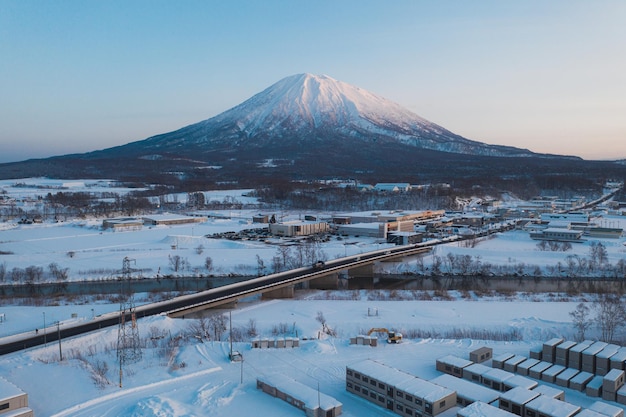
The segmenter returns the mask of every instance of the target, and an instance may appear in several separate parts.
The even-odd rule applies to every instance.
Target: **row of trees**
[[[0,283],[10,282],[15,283],[36,283],[44,281],[66,282],[69,276],[69,268],[61,268],[57,263],[50,263],[46,270],[42,267],[33,265],[23,268],[15,267],[11,269],[7,268],[6,263],[0,263]]]
[[[498,265],[483,261],[479,255],[474,256],[468,255],[448,253],[444,256],[433,255],[431,261],[427,264],[427,258],[421,257],[417,259],[414,272],[420,275],[440,276],[445,275],[472,276],[507,276],[558,277],[566,276],[571,278],[590,277],[622,278],[626,277],[626,259],[620,259],[614,264],[610,263],[605,245],[600,242],[591,242],[589,256],[570,255],[566,256],[564,262],[559,261],[554,265],[549,265],[542,269],[539,265],[510,261],[509,263]]]
[[[294,246],[278,246],[276,252],[271,261],[271,270],[275,273],[291,269],[299,268],[312,265],[314,262],[327,260],[327,255],[321,248],[321,243],[313,241],[306,241]],[[262,275],[266,273],[266,268],[262,260],[257,255],[258,274]]]

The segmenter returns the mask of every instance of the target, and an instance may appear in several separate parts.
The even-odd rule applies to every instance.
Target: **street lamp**
[[[46,325],[45,312],[43,312],[43,330],[44,346],[46,346]]]

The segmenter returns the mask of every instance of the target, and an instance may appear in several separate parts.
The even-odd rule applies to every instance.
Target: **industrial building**
[[[346,367],[346,390],[399,415],[408,417],[421,416],[435,416],[455,406],[457,401],[456,392],[402,371],[372,360],[366,360]]]

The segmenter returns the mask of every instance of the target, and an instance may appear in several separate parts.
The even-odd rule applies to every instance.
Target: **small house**
[[[489,347],[484,346],[469,352],[469,358],[471,362],[478,363],[482,363],[489,360],[493,358],[493,349]]]
[[[436,369],[441,372],[460,378],[464,377],[463,376],[463,369],[473,364],[473,362],[468,360],[457,357],[453,355],[448,355],[443,357],[436,360]]]

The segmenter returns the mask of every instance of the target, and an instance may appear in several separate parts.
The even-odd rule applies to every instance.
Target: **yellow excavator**
[[[370,335],[373,333],[386,333],[387,335],[387,343],[396,344],[401,342],[402,340],[402,334],[391,331],[385,328],[371,328],[367,334]]]

